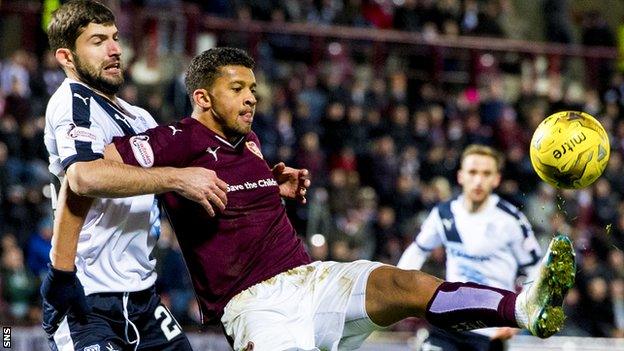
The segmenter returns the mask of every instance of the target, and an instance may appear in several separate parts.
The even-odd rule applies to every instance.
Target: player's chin
[[[105,85],[108,90],[113,90],[117,91],[123,86],[124,80],[123,74],[118,75],[116,74],[107,74],[100,76],[100,78],[101,84]]]
[[[240,134],[245,135],[251,132],[252,128],[252,124],[250,123],[246,124],[244,124],[240,126],[239,125],[239,130]]]
[[[476,202],[481,202],[486,199],[487,194],[486,192],[482,191],[473,191],[471,195],[472,200]]]
[[[107,79],[105,79],[111,86],[115,86],[120,87],[123,85],[124,81],[123,73],[118,73],[120,74],[112,74],[105,78]]]

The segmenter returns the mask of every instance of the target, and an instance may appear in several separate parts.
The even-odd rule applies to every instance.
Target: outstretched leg
[[[367,281],[366,294],[366,311],[373,322],[384,327],[411,316],[426,317],[431,324],[445,329],[464,330],[486,327],[508,326],[525,328],[535,335],[544,338],[556,333],[563,325],[562,301],[574,281],[575,267],[574,252],[570,240],[561,234],[553,239],[541,264],[539,273],[534,282],[519,296],[513,292],[474,283],[452,283],[443,281],[419,271],[408,271],[388,266],[383,266],[372,271]]]

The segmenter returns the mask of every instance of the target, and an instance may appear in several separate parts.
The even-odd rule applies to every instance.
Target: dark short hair
[[[217,47],[205,51],[193,58],[186,72],[185,83],[187,92],[191,97],[195,90],[200,88],[209,89],[217,78],[222,73],[218,70],[223,66],[234,65],[243,66],[250,69],[254,68],[255,64],[254,60],[243,50],[237,48],[225,47]]]
[[[71,50],[75,49],[76,40],[78,37],[90,23],[103,24],[115,24],[115,17],[112,11],[104,5],[96,1],[86,0],[73,0],[63,5],[54,12],[51,20],[48,26],[47,32],[50,48],[55,51],[60,48],[67,48]]]

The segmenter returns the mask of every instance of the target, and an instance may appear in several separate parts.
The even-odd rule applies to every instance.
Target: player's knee
[[[372,273],[367,286],[367,301],[370,287],[371,297],[381,299],[380,304],[385,306],[392,305],[410,310],[414,313],[419,314],[423,312],[438,286],[442,283],[442,280],[417,270],[404,270],[393,267],[383,267],[376,270]]]

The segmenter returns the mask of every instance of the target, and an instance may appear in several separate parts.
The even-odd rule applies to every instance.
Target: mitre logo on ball
[[[599,121],[587,113],[575,111],[561,111],[553,114],[544,119],[535,130],[530,145],[530,157],[532,166],[541,179],[558,188],[571,188],[578,189],[591,185],[604,171],[609,160],[610,152],[610,147],[608,135]]]

